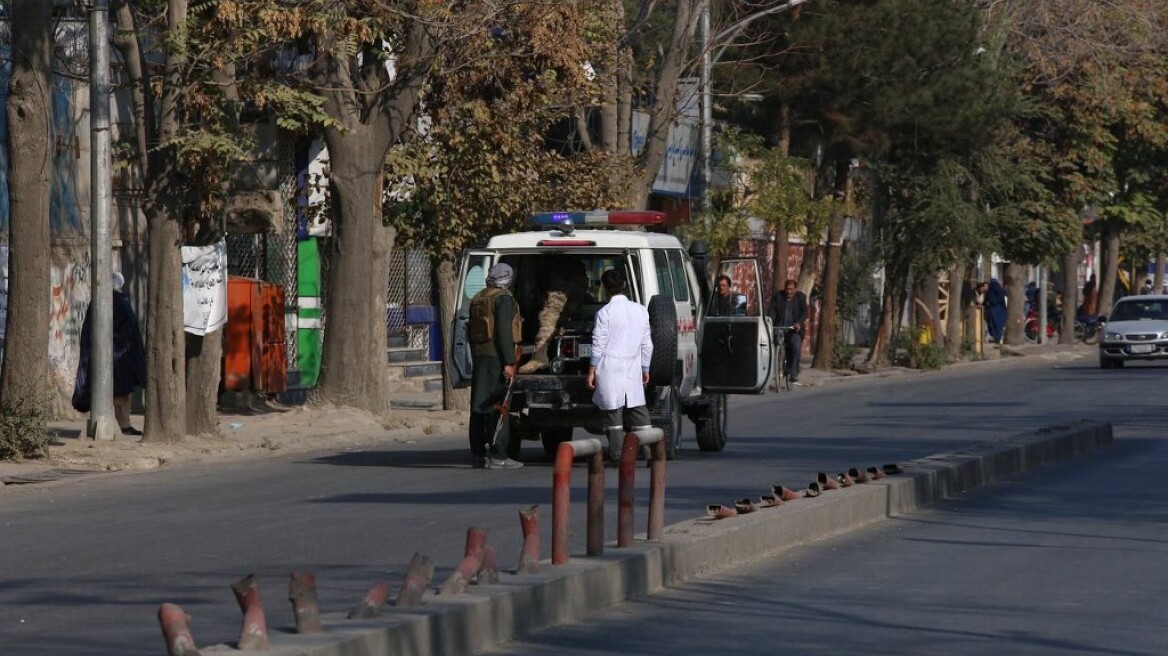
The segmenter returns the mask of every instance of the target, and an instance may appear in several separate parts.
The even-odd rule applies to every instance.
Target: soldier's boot
[[[608,440],[608,451],[607,449],[608,462],[613,465],[618,464],[621,458],[621,454],[625,433],[623,425],[614,427],[607,427],[606,432]]]
[[[535,341],[535,348],[528,362],[521,366],[518,373],[523,374],[531,374],[546,368],[549,362],[549,357],[547,351],[550,340],[554,334],[560,317],[567,300],[567,294],[557,291],[550,291],[546,294],[544,304],[538,316],[540,326]]]

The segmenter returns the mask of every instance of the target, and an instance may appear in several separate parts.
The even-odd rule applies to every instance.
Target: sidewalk
[[[360,447],[378,443],[395,442],[406,445],[430,438],[464,436],[467,419],[465,412],[408,408],[410,399],[396,399],[403,407],[395,407],[391,416],[380,421],[368,413],[341,408],[269,406],[250,412],[226,412],[219,415],[219,437],[189,437],[177,443],[143,443],[140,437],[124,437],[111,441],[96,442],[85,437],[85,419],[51,423],[58,436],[49,448],[48,458],[14,462],[0,461],[0,485],[14,485],[52,481],[75,476],[109,472],[155,469],[191,463],[246,459],[318,450]],[[1094,346],[1029,345],[993,348],[984,360],[954,363],[951,367],[1001,366],[1006,363],[1022,361],[1072,361],[1095,353]],[[798,386],[811,388],[848,381],[936,373],[900,367],[885,367],[866,374],[851,370],[819,370],[804,366]],[[135,426],[141,427],[141,416],[134,417]]]

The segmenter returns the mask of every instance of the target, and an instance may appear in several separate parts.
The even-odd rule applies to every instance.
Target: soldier
[[[653,349],[647,308],[626,298],[627,280],[621,271],[611,268],[602,274],[602,283],[611,300],[598,312],[593,334],[591,363],[587,376],[587,386],[594,391],[593,402],[603,413],[603,425],[607,434],[609,458],[610,462],[619,462],[626,425],[631,432],[651,428],[651,418],[646,407],[644,387],[649,382],[649,370]]]
[[[473,356],[473,365],[469,435],[474,467],[478,468],[505,469],[523,467],[522,463],[507,457],[510,438],[508,417],[495,412],[494,405],[503,399],[506,387],[515,374],[516,344],[520,341],[522,321],[517,304],[509,290],[513,279],[513,271],[509,265],[500,262],[489,269],[485,288],[471,300],[468,334]]]

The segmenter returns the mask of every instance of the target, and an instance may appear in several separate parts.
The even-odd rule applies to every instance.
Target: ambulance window
[[[671,273],[668,259],[666,253],[660,250],[653,250],[654,262],[658,288],[657,293],[666,295],[670,297],[674,297],[674,293]]]
[[[466,276],[463,285],[463,293],[459,305],[459,309],[468,308],[471,299],[485,287],[486,272],[490,265],[490,256],[472,256],[467,264]]]
[[[686,302],[690,299],[687,276],[680,250],[672,250],[668,252],[668,257],[675,294],[674,297],[676,301],[682,302]]]

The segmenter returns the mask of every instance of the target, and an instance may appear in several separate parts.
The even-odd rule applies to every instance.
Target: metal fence
[[[389,281],[387,291],[387,329],[390,336],[404,334],[408,347],[429,349],[429,331],[427,326],[407,325],[407,307],[433,306],[433,278],[430,260],[422,250],[394,249],[391,255]]]

